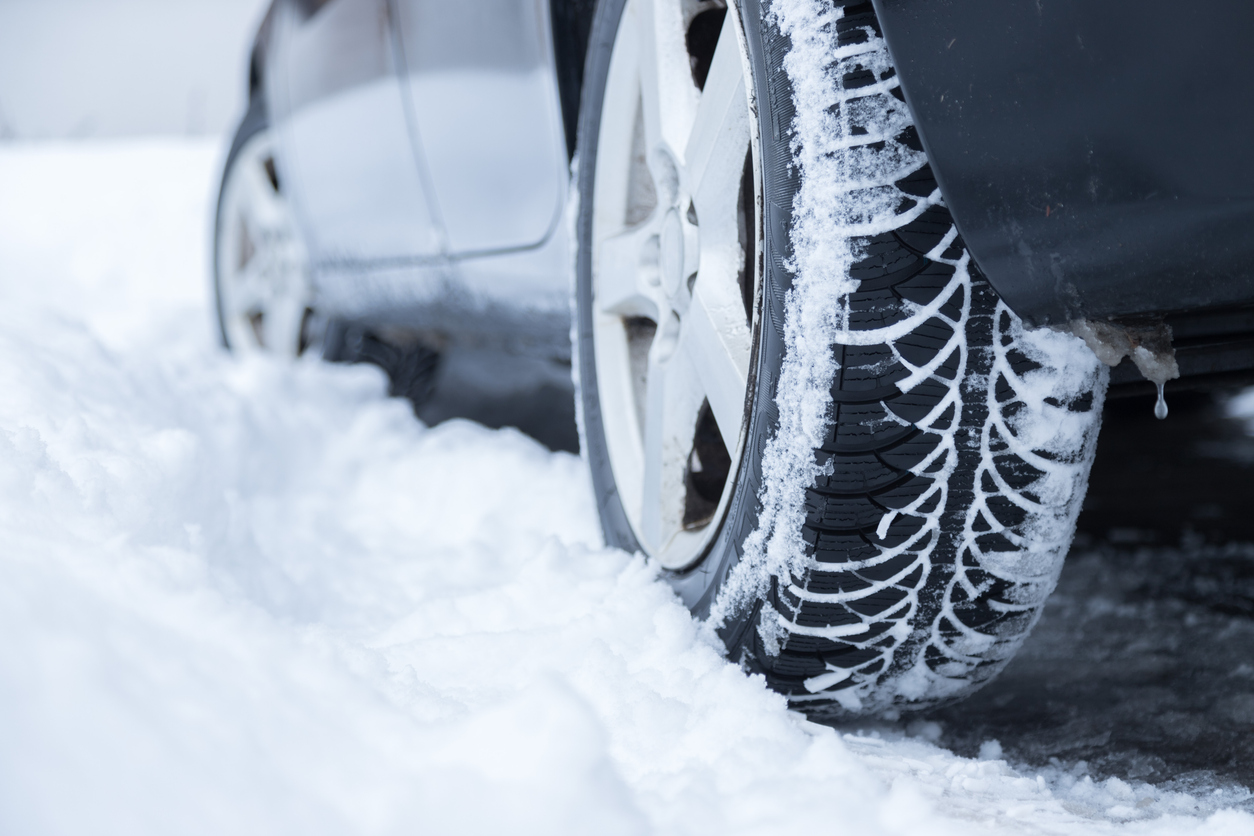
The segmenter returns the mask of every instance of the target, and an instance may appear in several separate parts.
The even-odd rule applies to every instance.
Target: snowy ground
[[[218,145],[153,141],[124,144],[0,146],[0,588],[0,831],[7,834],[480,833],[1254,833],[1249,792],[1231,785],[1180,792],[1117,777],[1094,781],[1074,762],[1036,768],[1008,763],[992,740],[971,760],[934,745],[942,728],[931,721],[832,730],[807,723],[706,645],[687,613],[641,559],[600,548],[590,490],[577,457],[549,451],[513,430],[491,431],[461,420],[424,428],[372,368],[234,361],[215,347],[208,311],[205,242]]]

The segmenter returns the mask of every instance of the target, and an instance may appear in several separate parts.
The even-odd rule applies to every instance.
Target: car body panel
[[[1254,88],[1254,52],[1247,43],[1254,30],[1254,5],[1228,0],[1205,0],[1185,5],[1158,0],[1124,3],[1067,0],[873,0],[941,191],[975,260],[1001,296],[1025,320],[1038,324],[1162,313],[1254,301]]]
[[[440,256],[443,236],[421,175],[405,116],[403,95],[397,71],[385,0],[336,0],[308,17],[292,4],[279,4],[266,71],[266,93],[278,144],[278,158],[285,189],[294,208],[314,264],[330,261],[365,263]]]
[[[546,0],[466,0],[455,5],[418,0],[333,0],[317,3],[277,0],[267,21],[260,73],[278,143],[282,179],[308,244],[317,304],[327,315],[365,323],[404,325],[434,334],[436,341],[506,342],[546,356],[568,357],[569,244],[562,218],[570,173]]]
[[[546,0],[392,0],[404,58],[404,87],[411,104],[415,136],[427,164],[451,256],[536,246],[546,239],[557,224],[569,178]]]

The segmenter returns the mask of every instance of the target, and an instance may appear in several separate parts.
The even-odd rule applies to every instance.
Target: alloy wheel
[[[306,252],[299,237],[291,208],[281,191],[271,133],[263,128],[245,141],[230,161],[223,187],[219,210],[216,246],[217,293],[223,333],[229,346],[236,351],[264,351],[278,355],[296,357],[307,347],[311,308]]]
[[[685,0],[629,0],[623,11],[610,61],[598,142],[592,212],[592,328],[606,445],[624,511],[642,548],[665,568],[680,569],[697,561],[709,545],[726,511],[745,434],[747,401],[752,364],[757,254],[760,250],[757,144],[751,116],[752,80],[737,13],[720,3]]]

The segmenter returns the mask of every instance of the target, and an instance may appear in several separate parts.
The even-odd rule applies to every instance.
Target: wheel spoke
[[[735,444],[743,422],[751,347],[751,335],[745,323],[743,304],[734,285],[725,281],[709,280],[704,266],[695,286],[692,302],[684,319],[684,334],[678,349],[686,356],[709,403],[720,432],[729,448]]]
[[[731,213],[730,232],[736,235],[735,216],[742,171],[750,140],[750,127],[744,76],[732,17],[729,13],[725,18],[708,77],[698,105],[692,130],[684,151],[688,188],[692,194],[702,225],[702,238],[708,237],[706,227],[719,214]]]
[[[237,311],[244,314],[256,313],[264,310],[271,295],[267,276],[268,270],[267,257],[257,251],[242,268],[230,280],[228,291],[231,297],[232,307]]]
[[[698,94],[694,83],[683,83],[692,77],[686,45],[682,6],[672,0],[633,0],[623,18],[631,18],[639,45],[639,65],[642,112],[647,149],[667,149],[676,158],[685,146],[690,132]],[[667,172],[654,171],[656,175],[664,188]]]
[[[685,476],[703,396],[699,377],[688,356],[676,343],[684,338],[678,333],[678,322],[661,329],[650,354],[645,415],[644,470],[641,529],[646,545],[655,552],[663,548],[682,529],[686,495]]]
[[[657,297],[659,281],[658,270],[657,236],[650,224],[630,229],[602,241],[598,244],[595,281],[595,303],[600,311],[625,316],[642,316],[657,320],[659,316]]]

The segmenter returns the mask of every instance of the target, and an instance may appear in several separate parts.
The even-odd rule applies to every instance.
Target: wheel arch
[[[1188,10],[1166,0],[1148,0],[1133,15],[1124,6],[1067,0],[1045,5],[1028,0],[965,4],[934,0],[872,0],[935,177],[972,255],[1004,301],[1030,324],[1063,324],[1073,320],[1159,315],[1254,302],[1254,238],[1246,234],[1254,215],[1254,172],[1232,161],[1247,159],[1254,110],[1233,107],[1254,83],[1254,55],[1242,43],[1254,24],[1254,6],[1206,1]]]
[[[555,64],[568,157],[574,157],[585,64],[593,16],[598,0],[550,0],[550,19],[552,32]]]
[[[248,101],[250,109],[254,102],[265,100],[265,73],[277,8],[283,0],[271,0],[254,36],[249,54],[248,75]]]

